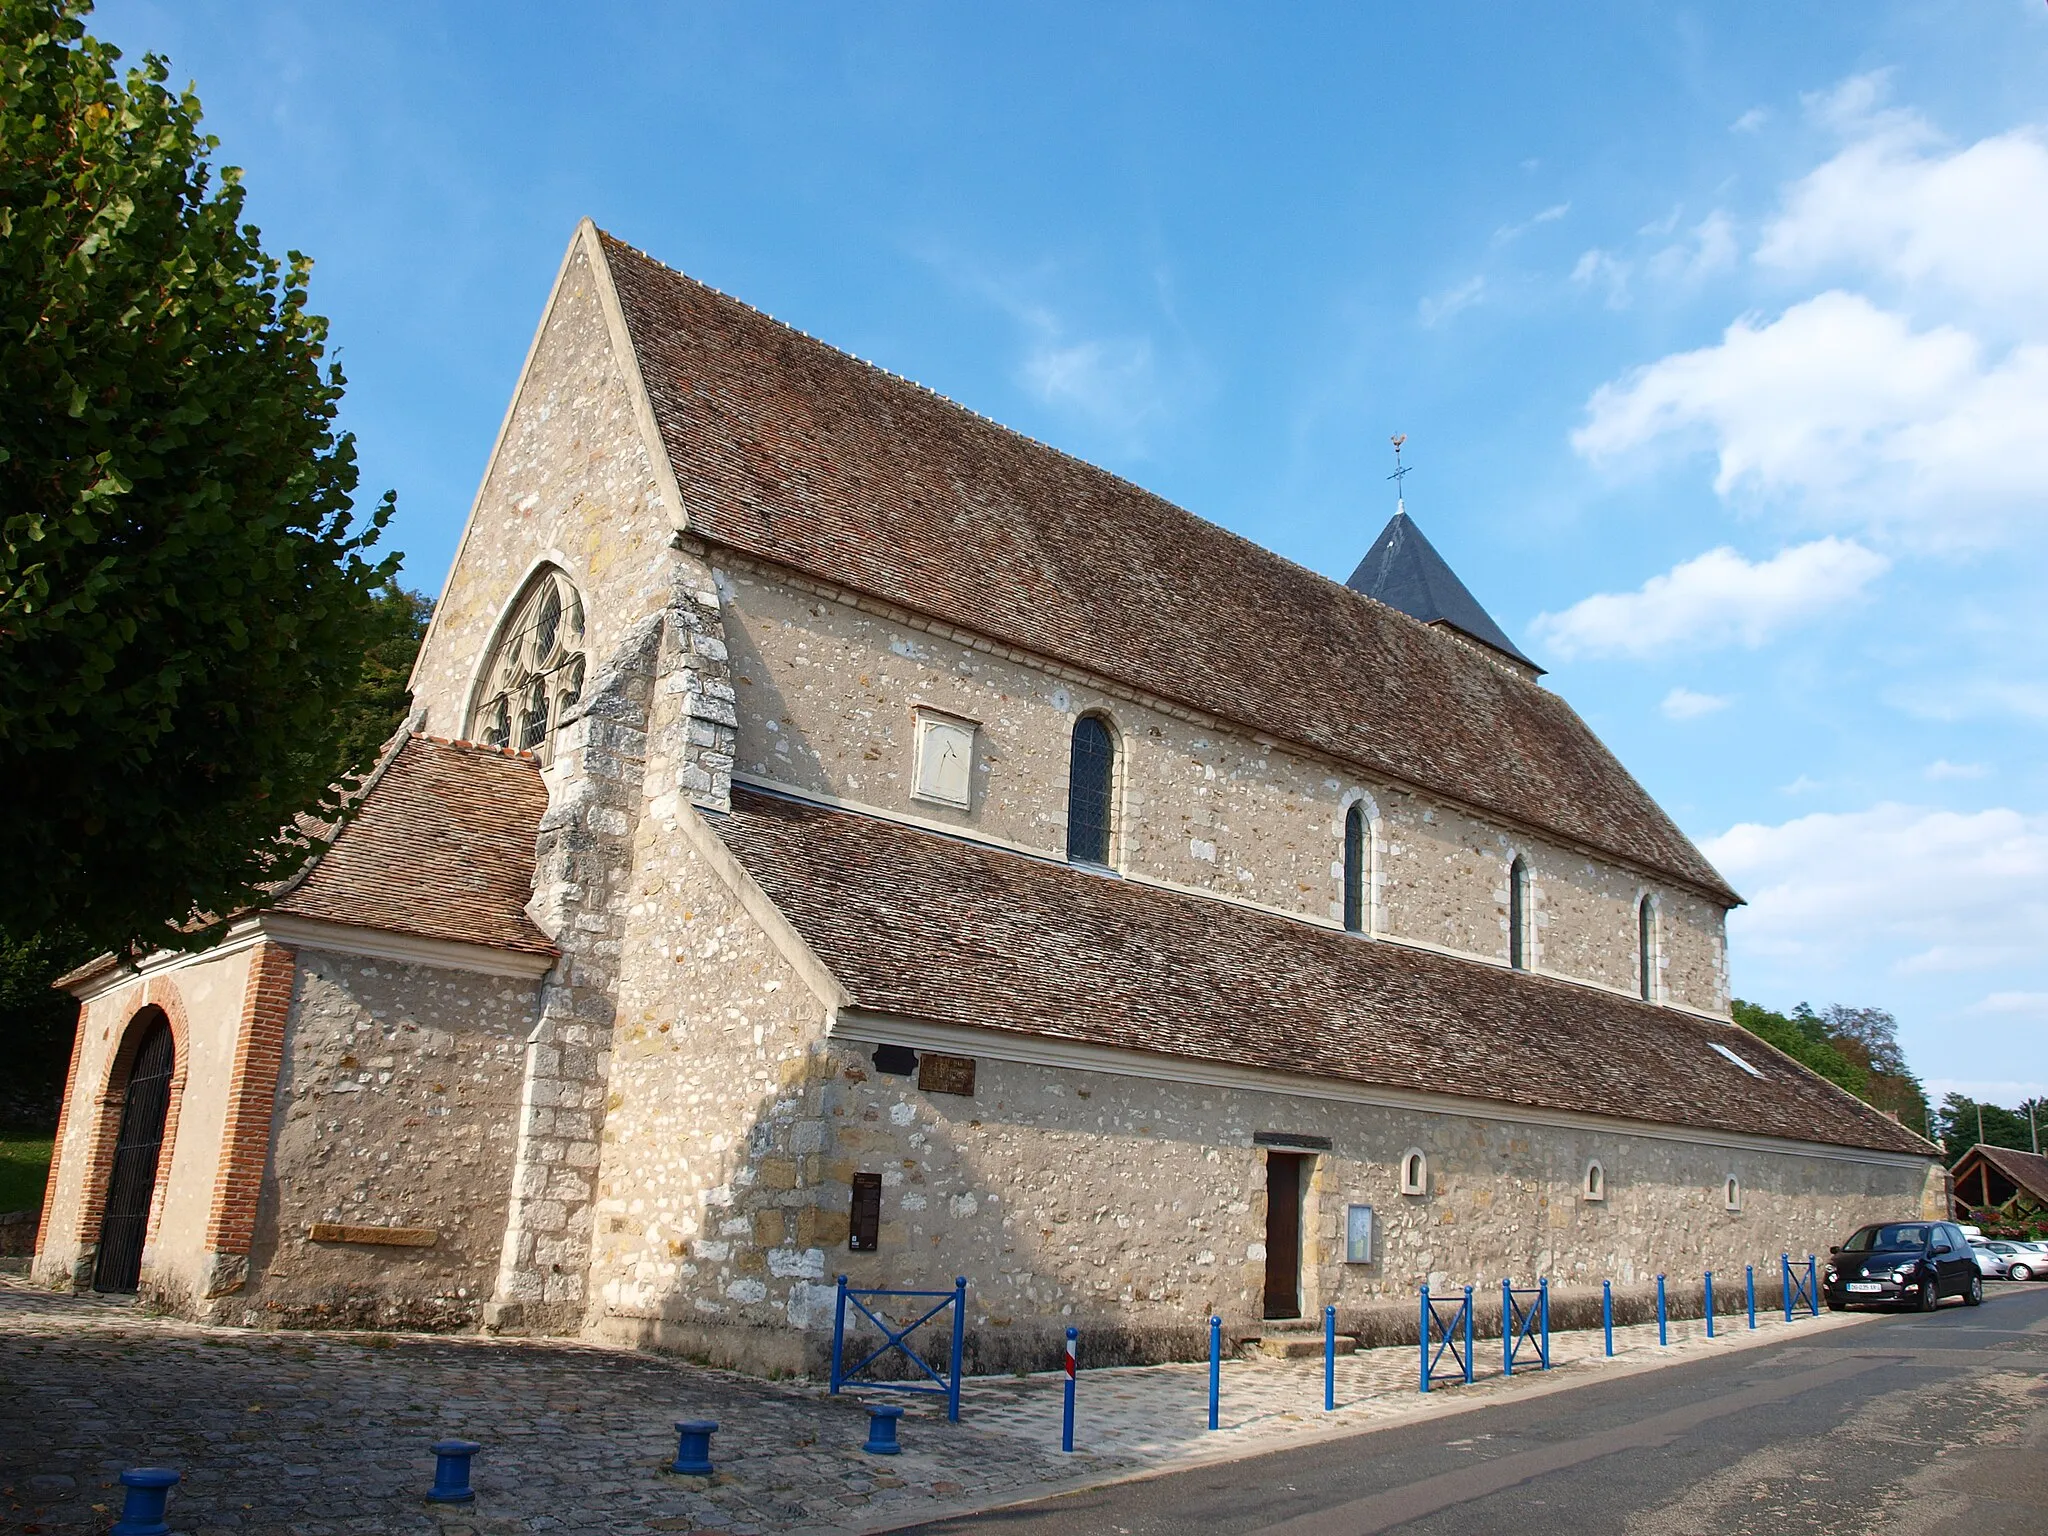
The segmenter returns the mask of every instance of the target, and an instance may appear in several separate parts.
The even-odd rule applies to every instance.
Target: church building
[[[834,1280],[934,1288],[967,1276],[971,1362],[1044,1365],[1070,1322],[1102,1361],[1186,1353],[1211,1311],[1242,1337],[1336,1306],[1342,1327],[1431,1285],[1545,1277],[1564,1290],[1809,1252],[1872,1217],[1946,1214],[1934,1147],[1731,1023],[1723,919],[1739,898],[1399,514],[1343,585],[710,290],[584,223],[569,244],[412,678],[415,713],[310,868],[209,952],[96,963],[64,979],[81,1013],[34,1273],[51,1287],[143,1291],[184,1314],[249,1325],[483,1328],[661,1348],[758,1371],[815,1370],[830,1338]]]

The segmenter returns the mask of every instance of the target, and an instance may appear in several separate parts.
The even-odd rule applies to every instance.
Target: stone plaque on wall
[[[975,1059],[926,1052],[920,1058],[918,1084],[921,1091],[972,1097],[975,1086]]]

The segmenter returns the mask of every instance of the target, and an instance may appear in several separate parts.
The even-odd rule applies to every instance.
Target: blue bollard
[[[1704,1308],[1707,1338],[1715,1337],[1715,1314],[1712,1271],[1705,1271],[1704,1276]]]
[[[1546,1277],[1539,1280],[1538,1296],[1541,1357],[1541,1368],[1546,1371],[1551,1368],[1550,1353],[1550,1334],[1548,1304],[1548,1281]]]
[[[706,1420],[677,1421],[675,1427],[679,1436],[677,1455],[669,1470],[673,1473],[708,1477],[713,1475],[715,1470],[709,1455],[711,1436],[718,1431],[718,1422]]]
[[[1820,1316],[1820,1303],[1817,1282],[1817,1256],[1809,1254],[1807,1265],[1807,1295],[1810,1315],[1816,1318]]]
[[[1793,1319],[1793,1292],[1791,1263],[1789,1253],[1783,1253],[1781,1257],[1781,1292],[1785,1322],[1789,1324]]]
[[[1062,1437],[1062,1452],[1072,1453],[1073,1447],[1077,1370],[1077,1329],[1071,1326],[1066,1329],[1064,1366],[1065,1374]]]
[[[121,1519],[111,1528],[111,1536],[170,1536],[165,1517],[170,1488],[180,1481],[181,1474],[174,1470],[162,1468],[139,1468],[122,1471],[119,1479],[126,1491]]]
[[[1210,1319],[1210,1353],[1209,1364],[1208,1427],[1212,1432],[1219,1428],[1221,1328],[1220,1316],[1212,1315]]]
[[[1748,1328],[1753,1331],[1757,1328],[1756,1313],[1756,1299],[1754,1265],[1745,1265],[1745,1278],[1748,1320]]]
[[[1324,1314],[1325,1328],[1325,1382],[1324,1411],[1334,1411],[1335,1405],[1334,1380],[1334,1367],[1336,1355],[1336,1315],[1334,1306],[1326,1306]]]
[[[1660,1273],[1657,1277],[1657,1308],[1660,1346],[1668,1345],[1668,1337],[1665,1276]]]
[[[425,1496],[428,1502],[445,1503],[463,1503],[472,1501],[476,1496],[470,1485],[470,1459],[482,1447],[477,1443],[455,1438],[434,1443],[431,1448],[437,1458],[434,1484]]]
[[[1610,1358],[1614,1354],[1613,1331],[1613,1317],[1611,1280],[1603,1280],[1603,1323],[1605,1354]]]
[[[905,1410],[899,1405],[884,1405],[871,1403],[866,1405],[871,1415],[869,1435],[862,1448],[867,1453],[877,1455],[899,1455],[901,1450],[897,1432],[897,1421]]]

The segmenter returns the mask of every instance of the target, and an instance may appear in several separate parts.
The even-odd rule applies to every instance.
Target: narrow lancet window
[[[1113,836],[1113,793],[1116,743],[1106,720],[1090,714],[1076,721],[1072,736],[1068,817],[1068,856],[1071,861],[1107,866],[1110,862]]]
[[[1518,855],[1510,869],[1508,912],[1509,962],[1514,969],[1528,969],[1528,943],[1527,930],[1528,908],[1528,872],[1526,862]]]
[[[1640,995],[1644,1000],[1653,1001],[1657,999],[1657,975],[1658,963],[1656,905],[1652,897],[1644,896],[1639,904],[1639,959]]]
[[[1346,812],[1343,849],[1343,916],[1346,931],[1364,932],[1367,896],[1367,826],[1362,804],[1353,803]]]

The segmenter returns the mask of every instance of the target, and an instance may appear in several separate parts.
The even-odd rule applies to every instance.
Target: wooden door
[[[1266,1250],[1264,1316],[1268,1319],[1292,1319],[1301,1316],[1300,1289],[1301,1220],[1303,1188],[1303,1169],[1308,1159],[1302,1154],[1268,1151],[1266,1155],[1267,1181]]]
[[[137,1289],[165,1126],[174,1061],[173,1039],[168,1022],[160,1018],[148,1030],[139,1045],[128,1080],[116,1152],[105,1203],[93,1288],[102,1293],[131,1293]]]

